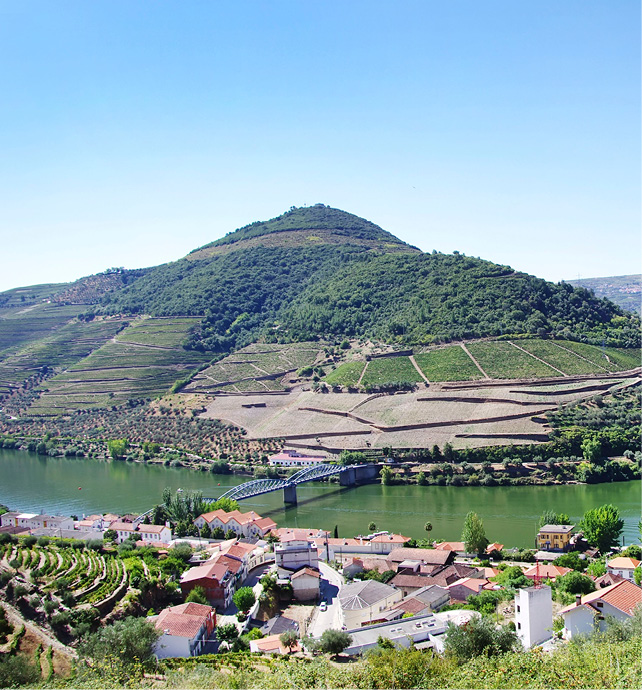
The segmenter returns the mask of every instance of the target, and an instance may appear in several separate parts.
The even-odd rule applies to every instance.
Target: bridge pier
[[[356,472],[354,467],[349,467],[340,472],[340,486],[354,486],[356,483]]]
[[[283,491],[284,495],[284,503],[287,505],[297,505],[297,501],[296,484],[289,484],[284,487]]]

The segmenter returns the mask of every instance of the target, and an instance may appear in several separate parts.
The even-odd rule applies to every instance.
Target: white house
[[[312,541],[306,538],[301,538],[295,533],[281,535],[280,542],[275,544],[274,550],[275,554],[275,562],[277,566],[294,571],[306,566],[318,569],[319,555],[317,548]]]
[[[516,632],[525,649],[538,645],[552,637],[552,625],[553,617],[551,588],[547,586],[523,588],[519,589],[515,598],[515,622]]]
[[[640,565],[641,561],[633,558],[620,556],[612,559],[607,564],[607,572],[615,575],[619,575],[632,582],[634,582],[634,570]]]
[[[582,635],[589,634],[596,629],[604,630],[604,621],[609,616],[619,620],[625,620],[633,615],[634,609],[642,604],[642,588],[627,580],[621,580],[615,584],[583,596],[577,595],[575,604],[565,608],[560,613],[564,620],[564,633],[567,638],[571,638],[576,635]]]
[[[327,457],[323,456],[315,456],[303,454],[294,450],[284,449],[283,451],[269,457],[269,465],[274,466],[284,466],[288,467],[295,466],[302,467],[311,466],[327,463]]]
[[[343,586],[339,592],[339,600],[346,628],[356,628],[383,620],[382,612],[386,611],[399,602],[403,596],[401,591],[389,585],[372,580],[368,580],[361,582],[356,582]]]
[[[144,541],[161,544],[167,544],[172,541],[172,533],[170,528],[165,525],[150,525],[140,524],[136,525],[132,523],[122,522],[112,522],[110,526],[111,530],[115,531],[117,535],[116,542],[121,543],[134,534],[138,536]]]
[[[64,530],[74,530],[74,521],[71,517],[59,516],[54,516],[46,514],[26,513],[11,511],[0,516],[0,523],[2,527],[8,526],[17,527],[21,527],[27,529],[35,529],[48,528]]]
[[[216,623],[216,617],[215,610],[209,606],[190,602],[164,609],[158,616],[155,622],[155,628],[162,633],[155,646],[155,653],[158,658],[196,656],[201,653],[204,644],[209,638],[214,630]]]

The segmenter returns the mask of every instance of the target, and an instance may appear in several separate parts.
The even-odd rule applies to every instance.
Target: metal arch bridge
[[[338,474],[352,470],[358,466],[344,466],[325,464],[321,464],[302,469],[287,479],[262,479],[250,481],[235,487],[223,494],[218,498],[228,498],[234,500],[240,500],[283,489],[295,492],[296,486],[301,483],[320,479],[331,475]],[[203,500],[215,502],[217,498],[206,498]],[[286,502],[297,502],[288,500],[286,494]]]

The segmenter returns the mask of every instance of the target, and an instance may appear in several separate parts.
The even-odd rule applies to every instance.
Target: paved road
[[[344,577],[325,563],[319,561],[319,566],[321,573],[320,594],[321,600],[327,601],[327,611],[322,611],[317,607],[313,615],[312,620],[307,630],[307,634],[313,637],[319,637],[326,629],[341,629],[343,625],[343,617],[338,596],[339,591],[344,582]]]
[[[252,570],[244,582],[242,586],[252,587],[257,600],[262,592],[262,586],[259,581],[262,576],[270,569],[271,563],[266,563]],[[241,625],[237,620],[236,615],[239,611],[233,602],[226,609],[217,613],[217,626],[229,623],[234,623],[241,630]]]

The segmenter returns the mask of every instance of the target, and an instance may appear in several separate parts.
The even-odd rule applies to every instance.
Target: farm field
[[[285,390],[278,379],[287,373],[314,364],[320,351],[319,345],[314,343],[294,343],[283,345],[271,345],[253,344],[228,356],[199,373],[186,388],[186,392],[197,392],[221,389],[232,392],[263,392],[267,390]]]
[[[598,374],[610,370],[598,364],[583,359],[573,352],[566,349],[564,343],[559,344],[553,341],[537,340],[521,340],[517,343],[525,350],[549,363],[562,371],[567,375]]]
[[[591,390],[581,383],[570,382],[563,385],[535,387],[528,383],[508,382],[501,386],[484,386],[483,382],[471,389],[451,390],[436,384],[412,393],[398,393],[394,395],[353,393],[314,393],[310,391],[294,391],[277,396],[253,396],[250,401],[263,407],[244,407],[249,400],[235,396],[219,396],[205,403],[207,410],[199,417],[224,420],[246,430],[248,439],[294,439],[302,434],[310,436],[303,441],[306,447],[324,449],[383,447],[390,445],[397,447],[428,447],[448,441],[456,447],[492,445],[498,443],[496,433],[508,443],[530,443],[534,439],[523,437],[530,435],[541,441],[549,429],[542,421],[545,413],[561,404],[595,395],[595,385],[604,390],[619,386],[619,379],[591,380]],[[424,425],[424,428],[403,429],[409,425]],[[334,411],[349,415],[327,414]]]
[[[596,365],[600,366],[610,371],[617,371],[631,369],[640,366],[640,350],[626,350],[615,348],[602,348],[572,341],[560,341],[560,344]],[[603,355],[607,355],[608,359]]]
[[[73,321],[62,326],[49,337],[24,346],[14,354],[7,356],[0,361],[0,391],[4,382],[18,384],[43,367],[56,370],[62,370],[87,356],[126,326],[127,322],[121,319],[108,319],[106,320],[96,320],[88,323],[81,321]]]
[[[415,360],[429,381],[439,382],[444,381],[459,381],[474,380],[483,378],[482,374],[461,346],[455,345],[414,355]]]
[[[363,387],[367,388],[373,386],[395,382],[403,382],[418,383],[424,381],[407,356],[399,356],[373,359],[368,362],[361,383]]]
[[[18,310],[0,310],[0,351],[13,350],[28,343],[50,335],[57,329],[75,317],[78,312],[78,307],[68,306],[57,306],[46,304],[38,304],[31,307],[24,307]]]
[[[365,367],[366,361],[352,361],[343,363],[325,377],[325,381],[330,385],[338,385],[348,387],[353,387],[357,385]]]
[[[505,341],[492,341],[488,342],[475,342],[467,344],[467,348],[482,368],[491,378],[507,379],[549,377],[562,376],[559,372],[525,353],[521,351],[510,343]]]
[[[131,399],[154,397],[165,392],[178,380],[184,377],[209,358],[204,354],[183,349],[181,345],[194,321],[190,319],[138,319],[101,347],[60,374],[46,381],[42,386],[43,394],[29,408],[29,414],[40,415],[52,415],[74,410],[119,405]],[[157,333],[162,346],[154,346],[137,341],[148,340]]]

